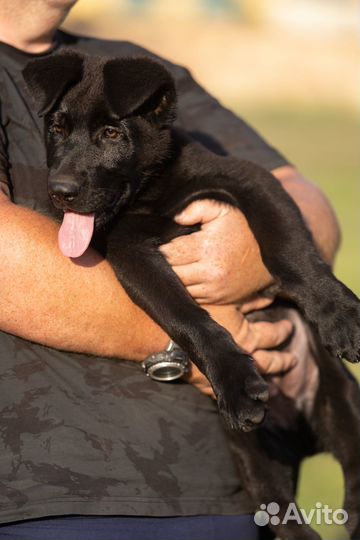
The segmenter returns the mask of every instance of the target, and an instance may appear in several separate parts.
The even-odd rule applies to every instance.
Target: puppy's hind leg
[[[346,524],[350,537],[354,540],[360,540],[360,390],[358,382],[342,363],[331,357],[320,345],[319,348],[318,362],[320,369],[320,382],[313,417],[313,429],[317,432],[325,450],[332,453],[339,462],[343,470],[345,487],[344,508],[348,514],[348,520]]]
[[[299,516],[300,512],[295,501],[296,477],[297,465],[286,460],[281,460],[276,456],[268,455],[266,440],[264,441],[261,432],[266,431],[263,435],[267,438],[266,425],[259,430],[249,433],[227,432],[229,437],[231,446],[240,475],[245,488],[256,510],[274,508],[274,514],[267,516],[269,520],[268,526],[275,534],[277,538],[288,540],[320,540],[320,536],[308,524],[292,519],[284,519],[289,509],[296,507]],[[282,451],[277,447],[277,453]]]

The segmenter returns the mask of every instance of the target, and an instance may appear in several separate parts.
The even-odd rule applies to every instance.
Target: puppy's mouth
[[[63,208],[64,214],[63,220],[59,231],[58,240],[59,247],[61,251],[65,256],[73,258],[79,257],[86,251],[90,244],[95,230],[101,228],[115,216],[123,206],[124,208],[129,201],[131,192],[129,185],[126,185],[118,197],[104,203],[104,202],[83,210],[78,208]]]
[[[69,208],[64,211],[63,219],[58,236],[58,243],[60,250],[65,256],[73,258],[79,257],[86,251],[90,244],[95,230],[101,228],[117,214],[120,207],[124,205],[123,196],[112,202],[112,204],[106,206],[106,210],[99,208],[94,212],[79,212]]]
[[[86,251],[90,244],[94,232],[95,220],[95,213],[82,214],[65,210],[63,221],[59,230],[58,241],[59,247],[62,253],[67,257],[76,258],[81,256]]]

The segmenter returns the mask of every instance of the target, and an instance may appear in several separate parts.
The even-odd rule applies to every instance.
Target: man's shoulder
[[[61,32],[64,45],[78,50],[85,53],[93,55],[128,57],[144,56],[160,62],[169,70],[176,79],[187,75],[188,71],[183,67],[173,63],[168,60],[141,46],[128,41],[118,40],[110,40],[85,36],[71,34],[67,32]]]
[[[110,40],[81,35],[77,35],[62,31],[61,34],[61,38],[64,45],[81,51],[85,53],[97,55],[122,56],[131,56],[143,54],[146,55],[152,54],[142,47],[130,42],[121,40]]]

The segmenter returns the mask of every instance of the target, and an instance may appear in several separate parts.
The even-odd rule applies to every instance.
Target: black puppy
[[[263,422],[268,394],[267,385],[256,371],[252,358],[237,346],[228,332],[212,320],[209,315],[194,302],[157,248],[177,236],[193,232],[194,228],[183,229],[172,218],[193,200],[210,198],[235,206],[243,211],[259,244],[263,260],[275,281],[302,310],[332,356],[355,361],[360,360],[360,303],[353,293],[334,277],[329,266],[322,260],[296,206],[270,173],[252,163],[215,155],[171,126],[175,113],[176,94],[173,80],[163,66],[146,58],[110,59],[83,56],[70,51],[30,63],[24,70],[25,81],[39,108],[39,114],[44,115],[49,176],[49,193],[56,208],[65,213],[59,236],[60,247],[65,255],[76,258],[86,250],[95,231],[103,231],[106,255],[129,296],[149,314],[188,354],[209,379],[215,391],[219,409],[229,426],[247,432]]]

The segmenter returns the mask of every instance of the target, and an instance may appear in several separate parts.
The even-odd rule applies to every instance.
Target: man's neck
[[[52,47],[55,35],[58,28],[65,18],[71,6],[58,8],[51,7],[47,4],[42,4],[42,8],[39,13],[40,2],[37,0],[28,1],[22,4],[21,9],[18,4],[20,0],[13,0],[13,9],[9,9],[9,2],[3,3],[0,1],[0,40],[8,44],[25,52],[37,54],[46,52]]]
[[[37,54],[44,53],[50,49],[53,45],[54,38],[56,29],[53,34],[46,36],[40,36],[35,39],[28,39],[24,36],[14,36],[11,32],[3,31],[0,26],[0,41],[1,41],[18,49],[28,53]]]

